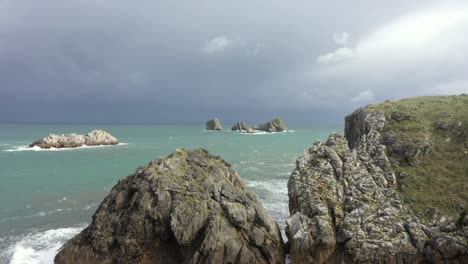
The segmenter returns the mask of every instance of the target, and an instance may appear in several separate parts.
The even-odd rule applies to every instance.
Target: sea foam
[[[53,259],[60,248],[64,243],[82,230],[86,225],[81,223],[81,225],[73,227],[54,229],[43,231],[34,231],[21,237],[10,237],[3,242],[10,242],[8,247],[1,249],[0,247],[0,263],[21,264],[48,264],[53,263]]]
[[[56,148],[44,149],[37,146],[31,147],[23,145],[21,146],[13,146],[13,148],[4,150],[3,151],[9,152],[30,151],[67,151],[78,150],[94,148],[112,147],[115,146],[122,146],[129,145],[129,143],[120,143],[116,145],[104,145],[90,146],[84,145],[79,147],[71,148]]]

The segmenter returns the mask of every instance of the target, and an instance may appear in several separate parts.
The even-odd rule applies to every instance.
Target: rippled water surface
[[[264,206],[283,228],[285,219],[288,215],[287,180],[294,167],[295,159],[317,139],[324,140],[331,131],[341,129],[337,127],[291,127],[292,131],[284,133],[262,134],[253,135],[227,131],[221,132],[204,131],[204,126],[80,126],[64,125],[60,126],[44,125],[0,125],[0,263],[51,263],[56,252],[65,241],[83,229],[90,221],[92,215],[101,201],[119,179],[134,172],[136,168],[147,163],[154,158],[169,154],[178,148],[190,148],[202,147],[214,154],[219,155],[232,164],[235,170],[246,180],[249,187],[256,191]],[[29,149],[25,147],[31,142],[50,133],[85,133],[95,128],[101,128],[116,136],[122,143],[116,146],[88,147],[64,150],[49,150]]]

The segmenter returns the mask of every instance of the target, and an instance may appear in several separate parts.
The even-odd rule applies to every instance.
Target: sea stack
[[[258,130],[266,132],[280,132],[287,131],[287,128],[283,121],[279,118],[276,118],[264,124],[262,124],[256,127],[255,130]]]
[[[90,225],[79,234],[67,242],[55,258],[55,263],[224,263],[284,263],[285,258],[282,239],[278,225],[265,211],[254,193],[246,189],[244,182],[231,166],[219,157],[210,155],[205,149],[179,150],[168,156],[151,161],[148,165],[138,168],[135,173],[119,181],[100,205],[93,217]]]
[[[231,131],[238,131],[245,132],[249,130],[252,130],[253,128],[254,127],[243,122],[239,122],[241,123],[236,123],[231,129]]]
[[[68,134],[50,134],[46,137],[32,143],[28,147],[39,147],[44,149],[57,148],[72,148],[79,147],[85,145],[89,146],[104,145],[115,145],[119,143],[117,139],[113,136],[107,132],[102,130],[94,130],[85,135],[75,134],[76,133]]]
[[[206,122],[206,130],[213,130],[220,131],[222,130],[222,126],[220,120],[218,118],[214,118]]]
[[[459,96],[413,98],[372,105],[360,109],[346,117],[345,136],[338,133],[332,133],[325,143],[318,141],[296,161],[296,167],[289,179],[288,188],[290,217],[287,221],[286,233],[290,244],[291,263],[468,263],[468,218],[466,210],[466,188],[468,156],[466,149],[468,145],[468,98]],[[440,217],[440,211],[449,215]],[[441,126],[439,121],[449,124]],[[429,185],[423,188],[426,181]]]

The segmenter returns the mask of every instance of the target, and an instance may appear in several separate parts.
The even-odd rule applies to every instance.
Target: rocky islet
[[[111,145],[115,145],[119,143],[117,139],[113,136],[107,132],[102,130],[94,130],[84,135],[74,133],[70,134],[50,134],[46,137],[36,141],[30,144],[29,147],[39,147],[44,149],[57,148],[72,148],[84,146]]]
[[[277,225],[264,211],[254,194],[246,190],[242,180],[225,161],[200,149],[192,151],[180,150],[138,169],[136,173],[120,181],[102,203],[93,217],[91,225],[65,245],[56,257],[56,263],[109,263],[130,261],[134,263],[284,263],[284,250],[289,250],[292,263],[468,263],[468,217],[463,209],[458,217],[436,217],[431,221],[414,212],[398,191],[400,173],[395,172],[394,153],[389,156],[389,147],[400,139],[401,134],[387,132],[390,122],[404,123],[419,120],[414,114],[401,111],[386,113],[369,106],[358,110],[346,117],[345,134],[332,133],[325,143],[317,142],[296,160],[296,167],[289,179],[288,186],[290,217],[287,221],[286,232],[289,241],[287,248],[283,248],[283,242]],[[432,124],[433,128],[440,131],[451,129],[460,135],[464,135],[464,122],[456,121]],[[269,122],[263,127],[269,130],[278,122]]]

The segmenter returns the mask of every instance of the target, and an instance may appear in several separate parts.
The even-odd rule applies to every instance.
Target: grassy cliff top
[[[448,214],[454,216],[463,208],[468,209],[468,95],[461,95],[457,96],[434,96],[410,98],[369,105],[367,110],[374,111],[380,111],[385,114],[387,123],[382,132],[384,144],[387,145],[387,152],[397,176],[400,193],[406,202],[410,203],[416,212],[427,212],[427,209],[434,208],[443,214]]]

